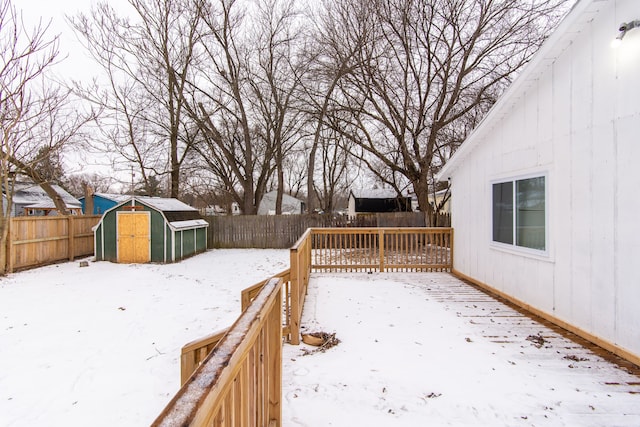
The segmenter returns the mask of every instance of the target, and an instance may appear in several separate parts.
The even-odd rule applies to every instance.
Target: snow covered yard
[[[640,426],[640,378],[445,273],[314,274],[302,319],[307,331],[335,332],[341,343],[323,352],[314,352],[315,347],[285,345],[283,360],[283,426],[395,426],[442,425],[465,426]],[[185,343],[232,324],[239,314],[241,290],[288,267],[288,250],[214,250],[173,265],[119,265],[101,261],[79,269],[77,261],[14,274],[0,279],[0,426],[143,426],[151,423],[179,388],[179,350]]]
[[[187,342],[231,325],[240,313],[240,291],[288,267],[290,253],[286,250],[213,250],[175,264],[124,265],[107,262],[89,262],[89,267],[79,268],[79,262],[65,263],[18,273],[0,279],[0,426],[143,426],[151,423],[180,387],[180,349]]]
[[[446,273],[393,273],[371,274],[352,273],[313,275],[301,322],[308,332],[322,331],[336,334],[339,344],[325,351],[304,355],[315,347],[284,346],[283,410],[285,426],[420,426],[640,426],[640,377],[629,372],[639,370],[611,364],[594,353]]]

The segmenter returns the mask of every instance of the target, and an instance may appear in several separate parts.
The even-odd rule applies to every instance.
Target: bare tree
[[[461,125],[471,116],[486,111],[514,75],[530,58],[560,17],[565,0],[542,0],[534,2],[526,0],[394,0],[386,1],[342,0],[348,5],[343,11],[371,29],[366,45],[356,53],[358,66],[342,81],[341,94],[343,110],[350,112],[350,117],[338,129],[358,144],[361,151],[353,153],[379,171],[382,164],[386,172],[377,176],[399,190],[408,183],[417,196],[420,209],[426,211],[431,209],[427,199],[433,166],[439,165],[434,160],[438,155],[446,157],[454,151],[468,129]]]
[[[89,186],[94,192],[109,193],[114,191],[115,183],[114,179],[111,177],[103,176],[96,173],[82,173],[69,176],[64,179],[64,188],[76,197],[81,197],[85,195],[86,187]]]
[[[80,128],[89,118],[79,116],[69,109],[68,98],[69,94],[51,81],[44,79],[44,73],[56,60],[58,53],[58,37],[46,38],[47,26],[41,23],[31,30],[25,29],[20,16],[9,0],[0,0],[0,115],[1,136],[0,157],[0,175],[4,196],[0,202],[0,273],[4,273],[6,262],[6,244],[13,194],[13,185],[17,175],[21,174],[29,177],[45,190],[61,213],[67,213],[66,205],[38,166],[44,156],[58,153],[77,133]]]
[[[128,0],[136,17],[135,21],[119,16],[113,8],[106,3],[101,3],[92,9],[90,15],[81,15],[69,18],[71,24],[84,41],[87,48],[106,75],[106,87],[78,88],[85,98],[104,109],[106,113],[101,120],[103,134],[110,143],[107,150],[115,148],[128,164],[135,164],[139,168],[147,191],[153,191],[155,177],[169,175],[169,195],[177,198],[180,194],[180,170],[193,144],[192,135],[185,130],[191,125],[184,109],[186,84],[198,59],[196,48],[200,31],[201,10],[206,0]]]
[[[229,188],[244,214],[254,214],[256,210],[256,179],[265,183],[271,172],[271,153],[266,147],[259,157],[259,149],[255,131],[250,122],[247,80],[249,80],[248,59],[245,45],[242,40],[244,12],[235,0],[220,0],[203,9],[202,17],[205,29],[202,35],[206,69],[200,69],[198,80],[192,82],[193,93],[190,114],[196,120],[201,133],[201,147],[199,151],[211,169],[217,173],[229,168],[231,173],[220,177],[224,182],[224,187]]]
[[[244,214],[254,214],[275,173],[280,200],[284,189],[284,158],[300,138],[299,130],[298,109],[293,109],[301,68],[296,59],[293,45],[295,36],[291,26],[295,16],[292,11],[293,1],[266,0],[259,2],[256,8],[248,11],[237,0],[219,0],[203,11],[203,19],[206,29],[201,38],[206,58],[196,81],[192,82],[193,91],[190,112],[197,121],[201,139],[198,149],[209,168],[218,175],[223,187],[230,192]]]
[[[302,111],[298,104],[298,89],[307,65],[303,55],[300,55],[301,47],[296,44],[296,34],[300,34],[300,28],[294,26],[298,17],[293,0],[264,0],[258,3],[258,11],[255,28],[257,50],[256,55],[257,63],[254,67],[250,82],[253,91],[254,107],[259,135],[264,141],[265,147],[273,147],[277,190],[275,214],[281,214],[285,183],[284,158],[298,144],[303,135],[302,130],[303,126]],[[256,187],[261,188],[261,182]]]
[[[322,166],[321,181],[321,185],[314,185],[317,200],[319,200],[321,209],[325,212],[332,212],[335,208],[336,197],[348,190],[344,186],[345,182],[344,178],[348,164],[348,151],[339,145],[342,138],[337,137],[333,132],[327,131],[328,135],[320,140]]]
[[[287,156],[284,157],[283,167],[285,171],[286,188],[293,197],[300,198],[304,198],[306,189],[307,167],[307,162],[308,156],[304,147],[304,141],[301,141],[298,147],[288,152]]]
[[[367,17],[368,8],[361,9],[358,14],[354,14],[357,10],[351,8],[349,2],[342,1],[323,1],[324,8],[315,16],[311,16],[311,21],[317,23],[314,34],[314,42],[310,50],[310,72],[306,74],[303,87],[305,92],[306,109],[312,128],[313,139],[309,148],[307,171],[307,207],[311,212],[317,207],[318,199],[318,192],[315,184],[316,174],[316,159],[321,142],[323,130],[327,127],[328,116],[335,106],[334,100],[336,89],[342,80],[359,66],[357,53],[361,51],[369,39],[372,26]]]

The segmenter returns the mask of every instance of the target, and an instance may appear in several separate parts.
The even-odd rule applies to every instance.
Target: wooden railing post
[[[454,230],[453,228],[449,228],[449,270],[452,271],[454,267]]]
[[[211,351],[225,335],[228,331],[229,328],[219,331],[184,345],[181,351],[181,379],[180,386],[184,385],[188,379]]]
[[[384,229],[379,229],[378,232],[379,255],[379,270],[380,272],[384,272],[385,268],[384,258],[385,254],[384,245],[385,247],[385,236]]]
[[[299,255],[297,247],[290,250],[290,271],[291,293],[291,306],[290,343],[294,345],[300,345],[300,324],[301,312],[300,301],[301,285]]]

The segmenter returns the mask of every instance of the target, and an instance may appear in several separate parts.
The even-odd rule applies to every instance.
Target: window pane
[[[505,243],[509,244],[513,244],[513,182],[507,182],[505,183],[493,184],[493,241]]]
[[[516,182],[516,201],[517,205],[516,216],[516,245],[541,250],[545,250],[545,177],[538,177],[536,178],[521,180]]]

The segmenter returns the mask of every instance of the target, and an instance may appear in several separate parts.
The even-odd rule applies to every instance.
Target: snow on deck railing
[[[222,339],[229,328],[228,328],[195,340],[183,346],[181,352],[181,385],[185,383],[197,368]],[[271,277],[283,280],[282,304],[283,318],[282,331],[282,335],[287,342],[290,341],[291,327],[291,291],[290,270],[287,269]],[[244,289],[241,293],[241,312],[245,311],[260,292],[264,286],[271,278],[259,282],[251,287]]]
[[[282,278],[272,278],[263,287],[247,308],[182,387],[151,426],[199,426],[206,425],[253,426],[281,425],[282,355],[281,306]]]

